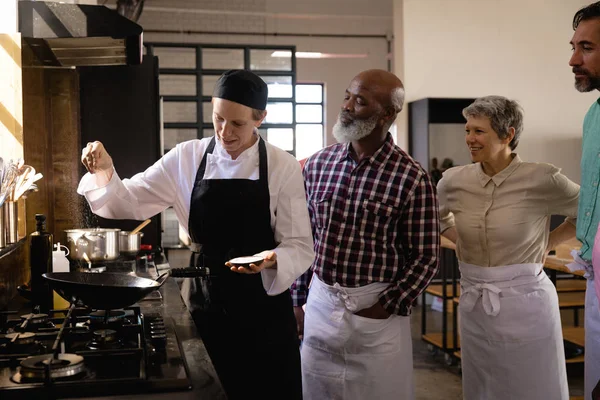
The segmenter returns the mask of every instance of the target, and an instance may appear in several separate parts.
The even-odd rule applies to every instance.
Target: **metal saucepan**
[[[142,299],[153,291],[159,289],[169,276],[169,272],[164,273],[155,280],[119,273],[59,272],[57,273],[46,273],[41,276],[49,281],[51,287],[66,300],[71,302],[75,298],[92,309],[109,310],[119,309],[131,306]]]
[[[67,246],[70,252],[69,258],[73,260],[85,260],[83,254],[85,253],[92,262],[110,260],[114,260],[118,258],[120,254],[119,247],[119,235],[120,229],[96,228],[90,228],[86,229],[73,229],[65,230],[67,237]]]
[[[120,231],[119,234],[119,250],[121,254],[130,255],[136,255],[139,251],[141,247],[141,243],[143,235],[143,232],[140,232],[132,234],[128,231]]]

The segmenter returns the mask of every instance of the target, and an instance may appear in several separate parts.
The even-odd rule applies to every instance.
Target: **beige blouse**
[[[438,191],[442,232],[456,224],[458,236],[456,247],[458,260],[471,264],[488,267],[527,263],[537,263],[542,262],[549,235],[550,215],[564,215],[571,223],[575,224],[579,197],[579,186],[560,173],[560,169],[550,164],[522,162],[517,154],[506,169],[492,177],[487,176],[479,163],[452,168],[446,171],[438,184]]]

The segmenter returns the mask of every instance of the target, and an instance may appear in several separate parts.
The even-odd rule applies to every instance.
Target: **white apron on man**
[[[584,399],[592,399],[592,391],[600,379],[600,306],[598,298],[598,289],[596,283],[594,269],[597,271],[600,264],[600,235],[596,234],[592,254],[592,263],[587,262],[580,257],[578,250],[570,251],[575,261],[566,266],[572,271],[585,271],[584,276],[587,280],[585,298],[585,316],[584,320],[585,334],[584,373]]]
[[[310,318],[311,324],[305,326],[303,343],[301,352],[302,362],[303,395],[305,400],[414,400],[412,349],[410,326],[410,317],[392,315],[386,319],[374,319],[357,316],[355,312],[371,306],[376,303],[381,292],[390,286],[386,283],[375,283],[357,288],[345,288],[338,285],[331,286],[324,283],[314,275],[311,285],[306,307],[306,318]]]
[[[464,400],[569,400],[562,330],[556,289],[542,269],[542,264],[523,264],[494,267],[481,267],[460,262],[461,292],[459,310],[461,352]]]

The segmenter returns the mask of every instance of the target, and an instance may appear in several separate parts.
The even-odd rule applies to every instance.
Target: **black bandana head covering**
[[[257,75],[247,70],[229,70],[219,77],[213,92],[213,96],[235,102],[249,107],[254,109],[265,110],[267,105],[268,89],[267,84]]]

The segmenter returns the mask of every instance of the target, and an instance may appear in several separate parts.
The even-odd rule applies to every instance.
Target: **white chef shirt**
[[[145,171],[122,181],[115,170],[111,179],[106,186],[98,187],[94,175],[87,173],[81,180],[77,191],[86,198],[93,212],[103,218],[145,220],[173,206],[178,220],[187,233],[191,196],[197,171],[211,138],[181,142]],[[277,269],[264,269],[261,273],[264,288],[269,295],[276,295],[288,289],[294,281],[308,269],[314,259],[313,242],[300,164],[292,155],[266,142],[268,169],[268,182],[270,194],[271,225],[278,245],[273,251],[277,254]],[[217,139],[213,153],[208,155],[204,179],[244,179],[259,180],[259,162],[258,141],[234,160],[222,147]]]

